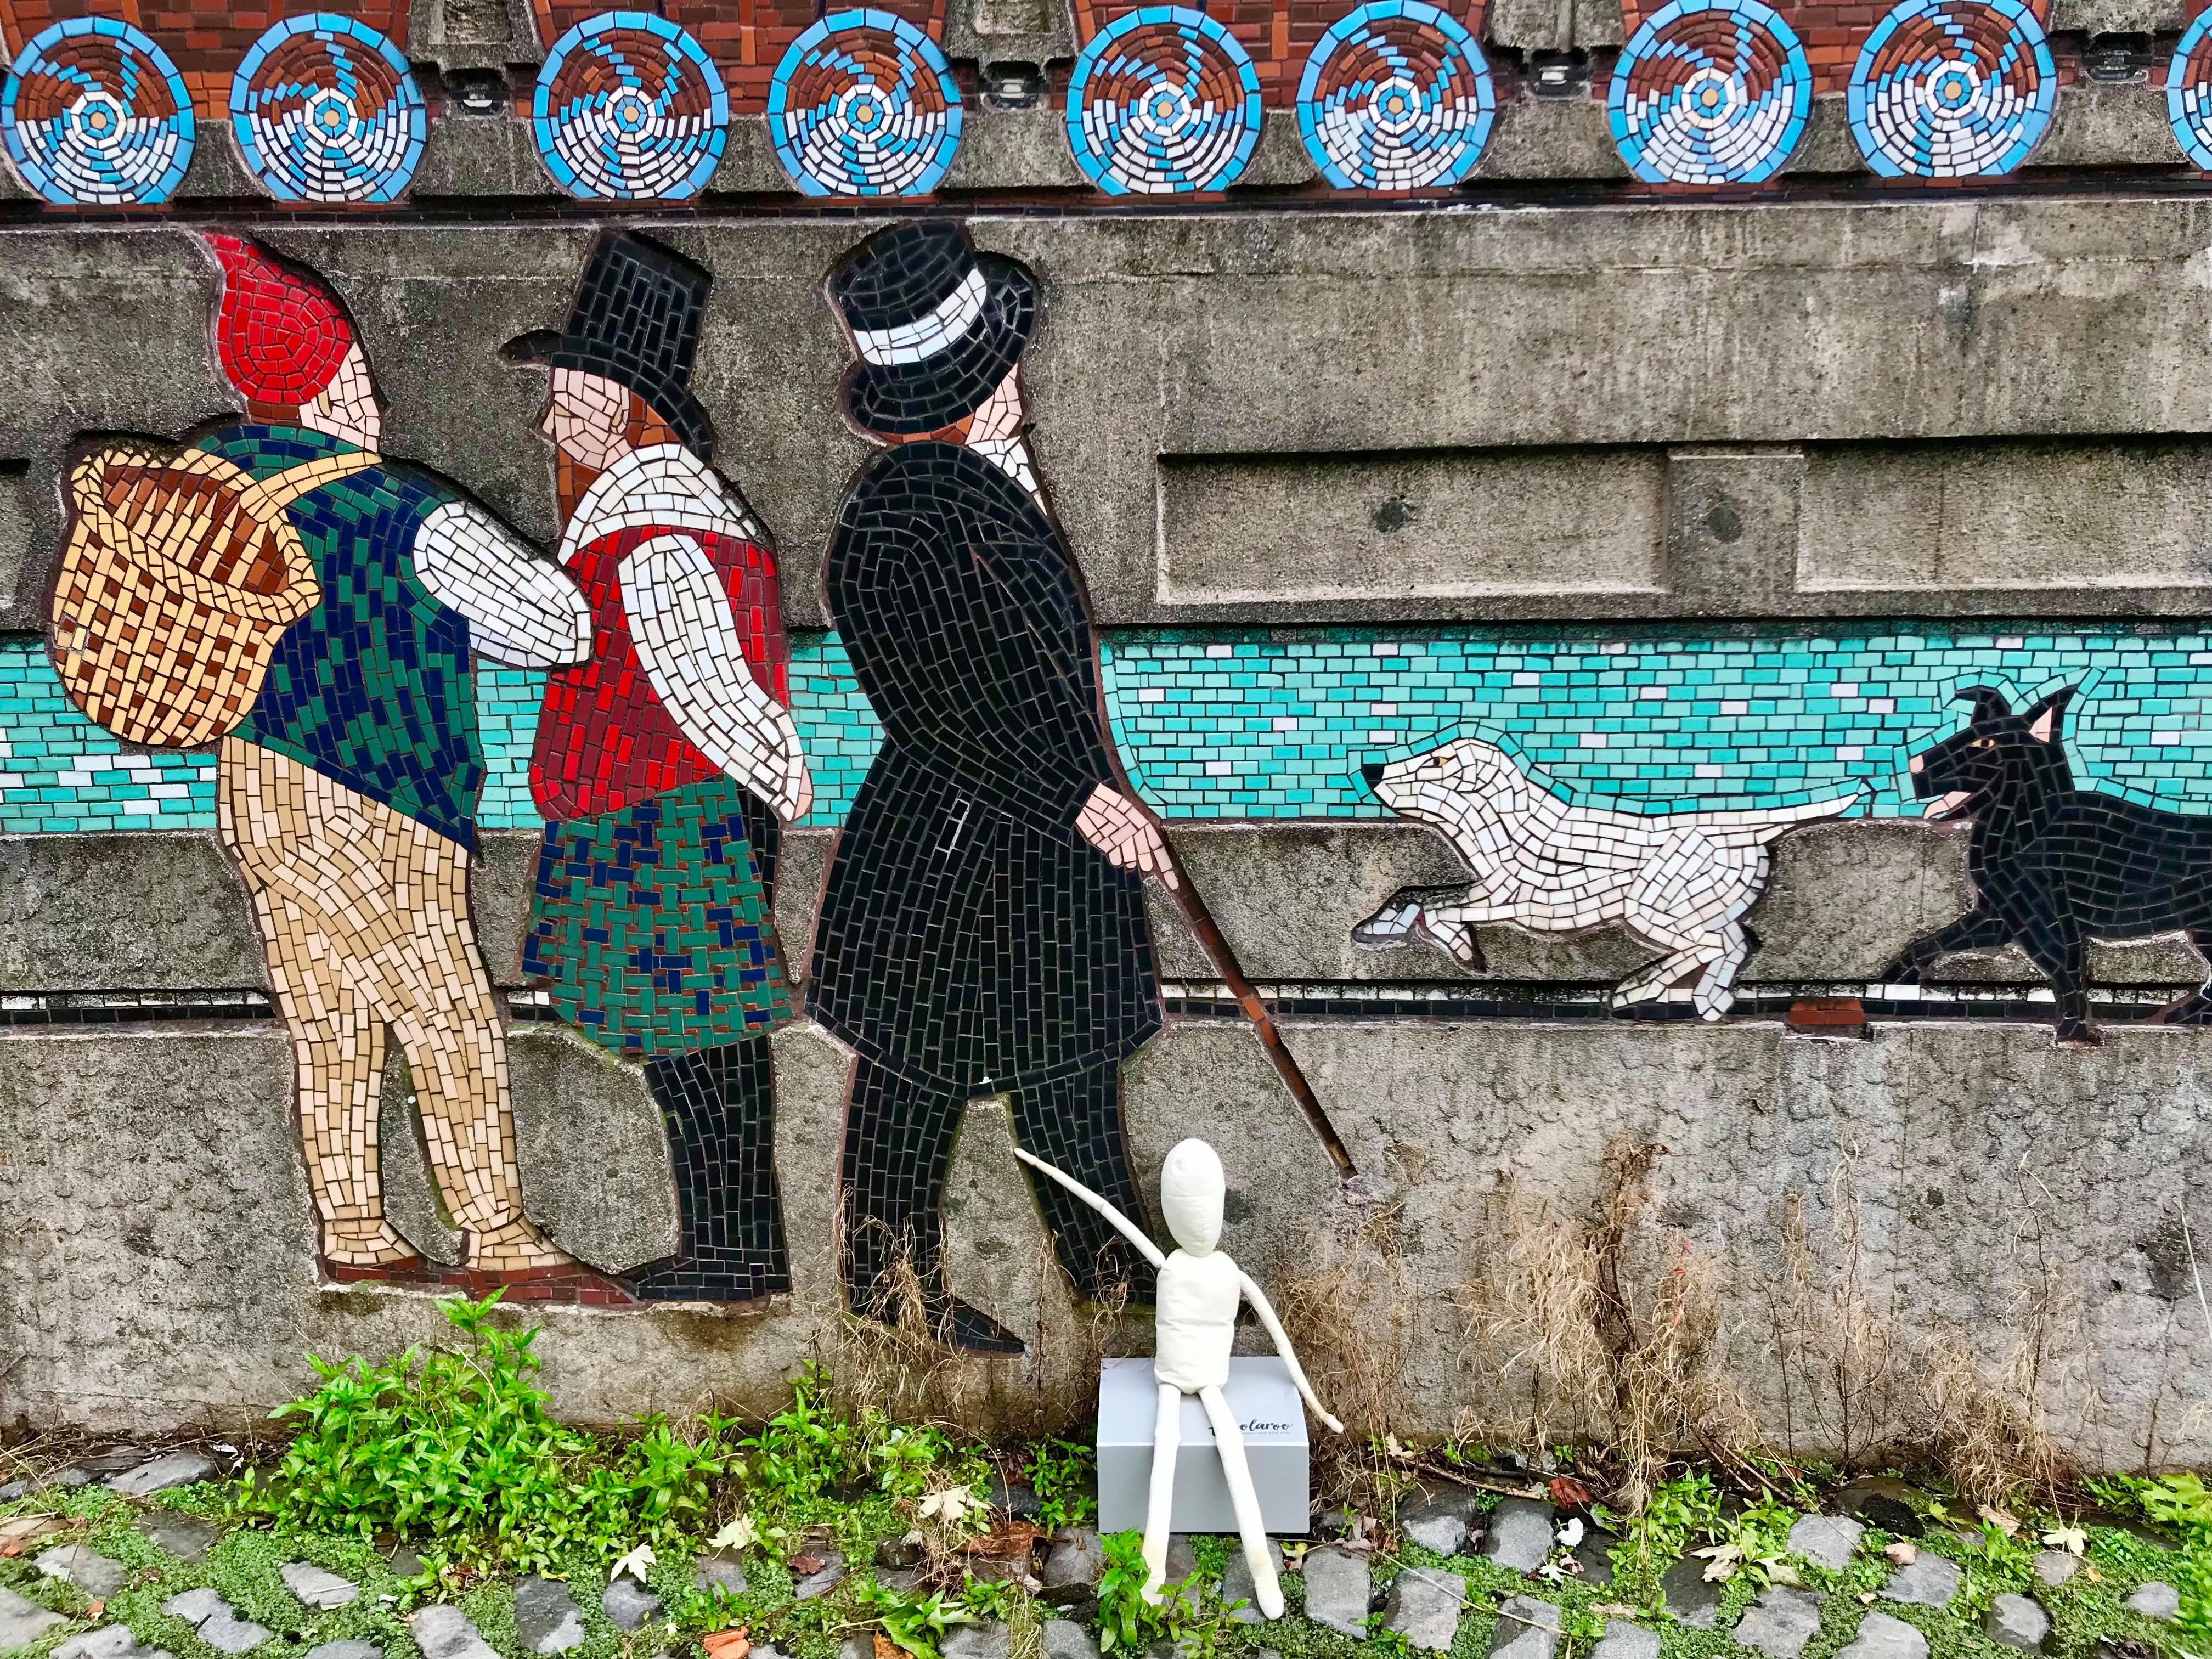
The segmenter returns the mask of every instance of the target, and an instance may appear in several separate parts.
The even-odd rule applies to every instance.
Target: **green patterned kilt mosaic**
[[[754,853],[745,836],[742,787],[723,776],[600,814],[545,825],[522,962],[526,975],[549,980],[554,1011],[584,1035],[617,1054],[641,1060],[698,1050],[765,1033],[791,1020],[793,1011]]]

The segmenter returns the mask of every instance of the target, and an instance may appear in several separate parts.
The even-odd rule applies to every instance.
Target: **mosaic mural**
[[[210,828],[231,854],[248,893],[296,1068],[295,1109],[328,1279],[473,1286],[592,1304],[755,1303],[787,1289],[769,1034],[805,1015],[854,1055],[840,1168],[842,1266],[855,1310],[878,1316],[909,1265],[939,1334],[977,1352],[1018,1352],[1018,1339],[951,1295],[942,1261],[945,1167],[968,1101],[1004,1095],[1023,1148],[1133,1212],[1120,1070],[1165,1021],[1146,883],[1176,901],[1340,1171],[1352,1163],[1175,856],[1164,822],[1397,819],[1435,831],[1468,873],[1340,920],[1364,948],[1431,947],[1483,972],[1482,929],[1626,933],[1652,957],[1611,991],[1620,1014],[1724,1018],[1757,945],[1749,925],[1782,836],[1826,819],[1915,817],[1966,822],[1975,908],[1899,952],[1884,981],[1910,985],[1955,951],[2017,945],[2049,982],[2059,1040],[2090,1042],[2088,945],[2175,935],[2212,954],[2212,634],[2144,624],[1984,630],[1866,622],[1837,630],[1498,628],[1099,630],[1030,447],[1020,362],[1038,316],[1037,278],[941,220],[882,230],[840,260],[825,291],[852,349],[842,413],[875,447],[838,513],[821,580],[828,631],[787,634],[773,538],[712,460],[715,432],[690,383],[708,315],[708,273],[635,234],[607,234],[589,252],[564,325],[508,343],[508,361],[541,367],[562,532],[550,561],[455,485],[382,454],[383,399],[351,319],[325,282],[234,234],[201,234],[217,274],[214,354],[244,413],[185,440],[107,440],[73,459],[46,642],[0,645],[0,832]],[[538,837],[520,964],[544,1012],[641,1072],[665,1123],[681,1224],[678,1253],[616,1283],[574,1261],[523,1216],[502,1010],[473,930],[467,884],[482,830]],[[389,1222],[380,1181],[384,1060],[394,1043],[408,1061],[432,1179],[465,1243],[459,1268],[434,1267]],[[1138,1282],[1127,1243],[1062,1187],[1034,1184],[1062,1268],[1086,1296]],[[781,838],[795,826],[835,829],[812,939],[779,940],[772,906]],[[2212,991],[2195,989],[2163,1011],[2170,1024],[2212,1024]]]
[[[335,204],[392,203],[408,188],[428,137],[430,112],[399,45],[407,32],[407,6],[359,3],[326,10],[281,0],[241,6],[138,5],[121,9],[77,0],[0,0],[0,32],[11,61],[0,95],[0,139],[24,184],[52,202],[99,206],[152,205],[171,199],[207,129],[228,126],[239,159],[258,185],[276,200]]]
[[[694,195],[711,177],[726,146],[731,107],[725,83],[714,63],[690,33],[653,13],[608,12],[582,20],[550,43],[535,83],[532,109],[532,135],[542,160],[555,180],[571,194],[583,198],[676,200]]]
[[[70,526],[52,601],[54,664],[61,683],[93,720],[129,742],[221,744],[209,769],[216,828],[243,878],[263,939],[274,1003],[294,1042],[298,1119],[326,1274],[337,1279],[440,1277],[386,1218],[380,1174],[380,1105],[386,1041],[397,1041],[411,1070],[432,1180],[465,1244],[459,1283],[510,1285],[519,1294],[605,1301],[618,1294],[544,1239],[522,1212],[501,1016],[471,927],[466,886],[483,765],[470,680],[476,651],[538,668],[578,659],[591,640],[581,596],[490,514],[447,484],[380,454],[383,403],[345,308],[318,279],[229,234],[204,239],[221,272],[213,336],[218,368],[247,412],[183,445],[113,443],[81,459],[70,474]]]
[[[856,1052],[842,1170],[846,1268],[856,1306],[888,1316],[893,1261],[909,1261],[939,1328],[964,1347],[1015,1352],[1020,1340],[950,1294],[944,1279],[941,1209],[947,1163],[967,1099],[1006,1093],[1021,1143],[1126,1210],[1139,1205],[1122,1125],[1119,1066],[1163,1022],[1142,883],[1170,866],[1158,821],[1128,792],[1109,734],[1085,590],[1027,451],[1018,362],[1036,318],[1036,280],[1014,262],[973,252],[962,228],[944,223],[901,226],[871,238],[834,273],[830,289],[859,360],[845,385],[848,418],[883,448],[854,483],[837,520],[822,580],[825,605],[883,737],[835,843],[805,994],[808,1014]],[[1031,1180],[1062,1265],[1081,1291],[1137,1280],[1128,1247],[1098,1214],[1054,1182]]]
[[[760,118],[791,185],[807,197],[855,200],[933,193],[955,162],[966,118],[964,94],[944,48],[946,0],[899,0],[834,11],[802,0],[686,0],[647,10],[532,0],[544,65],[520,110],[549,177],[580,199],[676,203],[709,189],[736,118]],[[1355,5],[1246,0],[1201,6],[1073,0],[1079,51],[1060,98],[1066,142],[1082,175],[1103,198],[1223,192],[1245,179],[1270,111],[1291,112],[1322,189],[1380,195],[1449,191],[1476,173],[1505,96],[1484,48],[1484,0],[1371,0]],[[218,27],[195,12],[136,8],[130,21],[108,18],[92,0],[0,0],[0,27],[12,65],[0,93],[0,140],[24,185],[56,204],[155,205],[173,198],[205,124],[224,118],[249,173],[277,200],[371,205],[396,202],[411,183],[434,115],[401,49],[407,5],[223,8]],[[2022,166],[2050,129],[2060,83],[2076,71],[2053,58],[2045,0],[1902,0],[1885,11],[1842,0],[1621,0],[1626,44],[1600,91],[1621,161],[1646,185],[1692,191],[1771,184],[1796,158],[1817,96],[1841,100],[1862,161],[1879,178],[1954,182],[2002,176]],[[2205,13],[2181,36],[2163,82],[2168,122],[2183,158],[2212,172],[2212,56]]]
[[[780,823],[806,813],[812,786],[788,706],[787,653],[772,544],[737,491],[710,467],[714,428],[689,388],[710,283],[703,270],[636,237],[611,236],[592,251],[566,328],[556,338],[514,342],[510,356],[548,364],[550,385],[544,431],[553,443],[563,526],[558,559],[579,586],[592,617],[588,655],[550,674],[529,765],[531,795],[544,821],[523,952],[523,971],[547,984],[556,1015],[611,1053],[640,1061],[667,1127],[679,1202],[681,1252],[631,1282],[644,1298],[744,1302],[790,1288],[773,1152],[773,1085],[767,1035],[793,1017],[793,996],[769,912]]]

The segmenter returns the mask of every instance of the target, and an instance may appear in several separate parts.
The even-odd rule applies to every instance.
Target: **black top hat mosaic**
[[[853,420],[866,428],[890,434],[926,434],[952,425],[980,407],[1014,368],[1035,325],[1036,298],[1034,279],[1012,260],[973,250],[963,228],[951,222],[906,223],[875,234],[848,257],[829,280],[830,296],[850,330],[860,360],[848,376],[847,404]]]
[[[600,376],[635,392],[672,427],[687,447],[704,457],[711,453],[714,434],[711,420],[689,388],[702,333],[710,278],[708,273],[672,252],[625,234],[605,237],[596,245],[583,275],[568,324],[561,334],[535,333],[509,343],[505,354],[513,361],[544,362]]]

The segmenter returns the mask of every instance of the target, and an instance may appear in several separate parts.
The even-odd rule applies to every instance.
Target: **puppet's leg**
[[[1269,1620],[1282,1616],[1284,1603],[1237,1419],[1218,1386],[1201,1389],[1200,1398],[1212,1425],[1261,1613]]]
[[[1158,1606],[1165,1577],[1165,1561],[1170,1534],[1172,1498],[1179,1445],[1181,1390],[1163,1382],[1158,1389],[1158,1403],[1146,1524],[1142,1549],[1148,1573],[1141,1593],[1149,1604]]]

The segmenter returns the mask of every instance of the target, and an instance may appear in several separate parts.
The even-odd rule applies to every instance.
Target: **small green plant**
[[[749,1485],[787,1501],[817,1498],[866,1476],[868,1461],[865,1436],[856,1424],[829,1407],[830,1377],[818,1365],[810,1364],[795,1382],[792,1403],[769,1418],[758,1434],[744,1441]]]
[[[1188,1625],[1198,1588],[1190,1579],[1165,1585],[1159,1606],[1147,1602],[1141,1593],[1149,1571],[1143,1558],[1141,1534],[1129,1531],[1103,1535],[1102,1542],[1105,1565],[1098,1589],[1100,1645],[1102,1653],[1140,1653],[1157,1640],[1178,1638]]]
[[[954,1626],[978,1623],[978,1615],[957,1600],[949,1600],[943,1592],[900,1591],[869,1579],[860,1583],[855,1599],[896,1645],[921,1659],[938,1659],[942,1638]]]
[[[902,1425],[886,1428],[867,1454],[877,1473],[878,1487],[894,1498],[917,1498],[932,1487],[933,1475],[951,1456],[951,1442],[942,1431],[933,1427]]]
[[[1721,1498],[1708,1473],[1695,1470],[1660,1481],[1641,1513],[1630,1524],[1630,1535],[1635,1559],[1650,1566],[1662,1565],[1680,1557],[1693,1541],[1719,1540],[1723,1534]]]
[[[1089,1490],[1097,1460],[1094,1448],[1058,1438],[1038,1441],[1031,1448],[1026,1468],[1027,1480],[1039,1502],[1038,1523],[1051,1531],[1088,1521],[1096,1510]]]
[[[300,1429],[271,1480],[248,1479],[242,1505],[252,1514],[312,1529],[368,1537],[383,1531],[436,1545],[438,1558],[471,1566],[494,1562],[536,1569],[574,1551],[606,1560],[646,1539],[672,1540],[705,1516],[711,1483],[728,1465],[720,1419],[709,1419],[696,1441],[653,1419],[635,1440],[611,1448],[550,1418],[547,1395],[536,1386],[538,1327],[511,1332],[493,1323],[497,1292],[477,1303],[455,1297],[441,1305],[467,1346],[410,1351],[382,1364],[310,1358],[321,1386],[271,1413]]]

